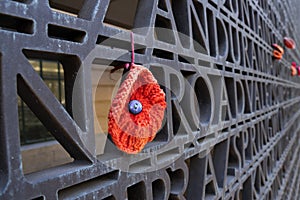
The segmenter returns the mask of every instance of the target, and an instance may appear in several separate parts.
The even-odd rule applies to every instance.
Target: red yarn
[[[273,48],[273,58],[279,60],[281,59],[284,53],[284,49],[280,46],[277,44],[272,44]]]
[[[290,65],[291,72],[291,76],[296,76],[298,71],[296,65],[295,66],[293,62],[291,66]]]
[[[115,97],[112,102],[108,118],[109,119],[108,126],[108,131],[115,145],[121,150],[127,153],[137,153],[141,151],[147,143],[152,141],[160,128],[163,120],[165,107],[166,109],[165,95],[156,80],[148,69],[142,66],[132,64],[132,65],[126,78],[121,85]],[[141,102],[142,106],[142,111],[136,115],[129,112],[128,107],[128,103],[132,100],[137,100]]]
[[[284,37],[284,40],[283,41],[286,47],[291,49],[295,49],[296,45],[294,40],[293,39],[288,37]]]

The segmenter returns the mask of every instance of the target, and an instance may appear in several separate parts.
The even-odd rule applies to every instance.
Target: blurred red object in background
[[[295,46],[295,42],[292,38],[286,37],[285,36],[283,41],[286,47],[291,49],[295,49],[296,45]]]

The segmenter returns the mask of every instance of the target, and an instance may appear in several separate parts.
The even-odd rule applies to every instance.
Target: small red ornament
[[[295,42],[292,38],[286,37],[285,36],[283,41],[286,47],[290,49],[295,49],[296,45],[295,46]]]
[[[119,149],[127,153],[134,154],[140,152],[148,142],[151,142],[160,128],[162,123],[166,106],[165,95],[163,91],[150,71],[143,66],[132,64],[126,77],[119,88],[115,97],[112,102],[108,118],[109,119],[108,126],[108,132],[111,136],[112,140]]]
[[[108,117],[109,120],[108,125],[108,132],[111,136],[112,140],[119,149],[127,153],[134,154],[140,152],[148,142],[151,142],[160,128],[163,120],[166,107],[165,94],[150,71],[143,66],[134,64],[134,41],[133,34],[131,31],[131,49],[132,47],[131,63],[120,67],[116,67],[112,72],[120,68],[124,68],[127,75],[121,84],[112,102]]]
[[[282,47],[277,44],[274,44],[272,45],[274,49],[273,52],[273,58],[278,59],[276,60],[280,60],[281,59],[283,54],[284,54],[284,51]]]
[[[291,70],[291,76],[296,76],[298,72],[299,69],[297,69],[295,61],[294,63],[293,61],[290,68]]]
[[[297,66],[298,77],[299,75],[300,77],[300,66]]]

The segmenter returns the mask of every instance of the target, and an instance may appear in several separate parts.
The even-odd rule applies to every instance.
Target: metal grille
[[[300,91],[299,78],[290,76],[289,66],[292,61],[300,62],[298,51],[286,50],[282,61],[272,60],[272,43],[282,44],[282,36],[289,36],[300,42],[296,34],[294,9],[297,4],[290,1],[238,0],[207,1],[197,0],[110,0],[78,0],[74,1],[40,0],[5,0],[0,2],[0,57],[1,75],[0,159],[0,199],[130,199],[299,199],[300,176],[299,111]],[[96,151],[93,117],[92,68],[130,62],[130,30],[134,31],[137,62],[149,68],[165,90],[168,105],[164,125],[153,142],[147,146],[143,155],[126,155],[115,150],[113,145],[106,140],[105,150],[101,153]],[[23,100],[37,117],[74,160],[72,163],[28,174],[23,174],[18,120],[18,96]],[[29,59],[43,59],[61,62],[64,69],[65,93],[65,107],[62,106],[29,63]],[[81,87],[75,87],[78,80]]]

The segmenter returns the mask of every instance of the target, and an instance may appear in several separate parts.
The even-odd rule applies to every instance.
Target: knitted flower
[[[294,63],[293,61],[290,67],[291,71],[291,76],[296,76],[298,71],[296,65],[295,61]]]
[[[279,60],[281,59],[284,53],[284,51],[282,47],[277,44],[273,44],[272,47],[273,45],[273,58]]]
[[[284,37],[283,41],[286,47],[290,49],[295,49],[296,45],[294,40],[293,39],[288,37]]]
[[[108,117],[109,120],[108,125],[108,132],[111,136],[112,140],[119,149],[127,153],[135,154],[141,151],[147,143],[152,141],[160,128],[163,120],[165,108],[166,108],[165,95],[156,80],[148,69],[142,66],[133,64],[130,69],[128,75],[122,83],[114,99],[113,99]]]

